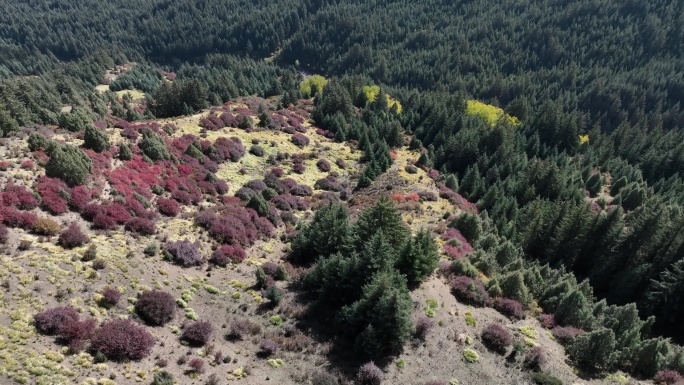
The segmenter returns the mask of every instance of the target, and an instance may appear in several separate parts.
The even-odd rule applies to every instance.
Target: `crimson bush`
[[[96,330],[91,342],[91,349],[95,352],[103,353],[107,358],[118,361],[125,360],[140,360],[149,354],[155,342],[153,337],[145,328],[130,320],[113,320],[104,324]]]
[[[121,297],[121,294],[118,289],[111,287],[106,287],[102,292],[102,298],[100,301],[100,305],[106,308],[110,308],[116,305],[119,301]]]
[[[80,226],[76,222],[72,222],[60,235],[58,239],[58,243],[63,247],[69,249],[76,247],[82,246],[88,243],[89,239],[87,235],[82,231]]]
[[[70,320],[66,322],[59,328],[58,333],[61,340],[67,344],[71,352],[79,352],[86,348],[86,341],[90,340],[94,334],[97,325],[97,321],[91,318],[83,321],[75,320]]]
[[[199,245],[197,242],[193,243],[186,240],[174,242],[169,242],[165,245],[165,249],[168,254],[171,257],[172,261],[184,267],[196,266],[203,264],[202,257],[199,249]]]
[[[553,314],[543,314],[539,316],[539,321],[542,327],[546,328],[547,329],[553,329],[556,325],[555,318]]]
[[[172,295],[163,291],[157,290],[150,290],[142,293],[137,300],[135,304],[136,313],[149,324],[157,326],[162,326],[173,319],[176,309],[176,303]]]
[[[525,316],[522,304],[515,300],[507,298],[501,298],[496,300],[494,307],[497,311],[511,319],[517,320],[521,319]]]
[[[485,306],[489,301],[489,297],[485,288],[481,281],[465,276],[458,276],[452,281],[451,290],[455,297],[464,303],[476,306]]]
[[[502,326],[498,324],[489,324],[483,331],[481,335],[484,344],[490,349],[501,354],[505,353],[507,349],[512,343],[512,337],[509,331]]]
[[[238,246],[222,245],[216,250],[211,254],[210,262],[216,265],[223,267],[227,266],[229,263],[233,263],[237,264],[242,262],[246,258],[246,254],[242,247]]]
[[[182,339],[189,343],[190,345],[195,346],[202,346],[206,344],[209,340],[213,332],[213,327],[210,322],[206,321],[198,321],[184,329],[182,335]]]
[[[329,172],[331,167],[330,164],[327,160],[323,159],[319,159],[316,164],[316,165],[321,172]]]
[[[661,370],[655,374],[653,379],[655,384],[663,384],[670,385],[679,383],[682,381],[682,377],[680,373],[674,370]]]
[[[158,203],[158,209],[160,213],[166,216],[175,217],[180,211],[180,206],[175,200],[164,198],[160,198],[157,203]]]
[[[357,377],[359,385],[380,385],[384,378],[384,374],[380,368],[372,361],[367,363],[360,367]]]
[[[151,235],[155,234],[156,230],[156,226],[154,221],[149,219],[139,217],[135,217],[128,221],[125,225],[125,229],[132,232],[143,235]]]
[[[299,133],[295,133],[291,138],[291,142],[297,146],[301,148],[302,148],[308,145],[310,141],[309,141],[308,137],[305,136]]]
[[[43,311],[34,315],[34,323],[39,332],[46,334],[56,334],[67,322],[76,321],[79,319],[79,314],[76,309],[69,307],[59,307]]]

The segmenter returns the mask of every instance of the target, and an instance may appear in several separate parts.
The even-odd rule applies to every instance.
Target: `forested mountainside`
[[[46,179],[25,179],[36,204],[10,198],[21,190],[5,177],[1,221],[9,227],[40,233],[22,212],[45,210],[53,215],[77,212],[93,229],[112,231],[120,224],[127,232],[150,236],[156,233],[149,207],[176,212],[184,205],[213,238],[213,246],[241,247],[223,251],[226,260],[252,246],[258,237],[274,237],[269,226],[275,226],[292,249],[284,252],[299,277],[294,284],[335,327],[333,336],[365,335],[348,348],[369,359],[397,353],[409,338],[410,291],[436,269],[436,260],[423,261],[416,255],[442,253],[441,277],[447,277],[458,301],[478,306],[495,304],[505,314],[540,316],[543,325],[563,328],[558,336],[574,365],[592,372],[622,370],[646,378],[666,370],[684,370],[684,329],[678,326],[684,321],[684,114],[684,4],[676,1],[505,1],[495,5],[485,1],[332,1],[142,0],[133,7],[126,1],[9,0],[0,3],[0,136],[25,141],[30,154],[25,170],[44,170]],[[293,152],[320,138],[327,146],[348,145],[361,150],[353,171],[305,181],[283,188],[276,172],[245,166],[223,174],[228,183],[250,173],[260,181],[236,190],[217,182],[222,162],[236,162],[247,152],[240,139],[202,140],[208,131],[226,133],[245,129],[255,158],[265,155],[263,132],[287,133],[293,153],[273,149],[268,166],[290,161],[292,174],[304,175],[309,154]],[[197,178],[188,185],[161,185],[145,180],[144,190],[87,195],[99,207],[89,211],[72,201],[75,190],[99,181],[98,172],[115,185],[117,161],[138,171],[151,165],[162,175]],[[212,230],[213,219],[201,217],[199,208],[205,200],[254,228],[246,243]],[[413,202],[450,202],[451,208],[433,212],[432,227],[402,222],[385,199],[375,207],[372,203],[387,194],[405,210]],[[420,170],[435,190],[398,197],[390,191],[396,172],[412,184]],[[365,327],[384,323],[373,314],[373,307],[398,310],[391,336]],[[386,244],[375,238],[364,221],[381,220],[383,234],[397,242]],[[345,299],[327,282],[339,282],[357,290]],[[369,209],[355,222],[347,207]],[[307,212],[282,221],[278,210]],[[181,115],[189,118],[180,129],[167,123]],[[272,286],[262,271],[257,286],[266,290]],[[330,162],[323,160],[315,169],[328,174]],[[315,202],[347,202],[324,209]],[[168,259],[180,252],[167,244]],[[304,135],[312,124],[317,137]],[[403,225],[420,234],[410,238]],[[303,203],[290,190],[302,191]],[[175,166],[189,161],[188,170]]]

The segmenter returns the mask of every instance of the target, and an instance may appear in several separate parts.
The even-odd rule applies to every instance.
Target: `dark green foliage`
[[[154,377],[152,382],[151,385],[174,385],[175,383],[174,376],[170,373],[164,370],[160,370],[154,374]]]
[[[110,90],[115,91],[133,89],[137,89],[147,93],[154,92],[161,82],[161,73],[158,69],[146,64],[139,64],[132,69],[119,76],[113,81],[109,85]]]
[[[17,121],[5,110],[0,108],[0,137],[6,137],[15,132],[19,130],[19,125]]]
[[[371,282],[364,286],[362,297],[353,304],[342,309],[338,319],[340,324],[345,326],[345,329],[350,336],[355,336],[355,347],[358,352],[372,358],[398,351],[409,338],[412,330],[411,315],[412,301],[407,289],[405,279],[394,271],[383,271],[376,275]]]
[[[464,213],[452,221],[448,226],[455,228],[460,231],[463,236],[471,243],[477,242],[482,233],[482,226],[480,218],[476,215]]]
[[[532,375],[532,379],[536,385],[563,385],[563,381],[549,374],[538,372],[537,372]]]
[[[93,122],[86,110],[82,108],[75,108],[70,112],[64,112],[59,115],[58,119],[58,123],[60,127],[69,131],[76,132],[83,131]]]
[[[615,335],[611,329],[601,328],[576,337],[573,343],[567,349],[568,354],[572,360],[582,367],[593,370],[610,370],[614,363],[615,355],[615,346],[616,344]]]
[[[437,249],[434,239],[428,230],[422,230],[414,237],[409,239],[399,256],[396,266],[399,271],[407,277],[409,283],[414,283],[423,281],[437,268],[440,256]]]
[[[479,272],[477,268],[466,258],[460,258],[462,259],[457,259],[452,262],[450,266],[449,270],[456,275],[460,275],[465,276],[472,278],[476,278],[479,276]],[[493,278],[490,282],[497,282]]]
[[[32,133],[29,136],[27,141],[30,151],[36,151],[41,150],[45,151],[49,154],[54,148],[56,144],[52,141],[43,136],[44,135]]]
[[[582,292],[578,290],[574,290],[565,294],[560,301],[554,313],[556,322],[561,325],[571,325],[580,328],[585,328],[590,327],[592,320],[592,314],[589,301]]]
[[[175,81],[171,83],[164,83],[156,90],[150,107],[155,116],[160,117],[166,117],[182,115],[188,115],[207,107],[207,89],[199,80],[193,79],[182,81]]]
[[[283,298],[282,292],[277,286],[273,285],[266,290],[264,294],[264,297],[269,300],[269,301],[275,305],[279,305],[282,300],[282,296]]]
[[[310,263],[319,258],[325,258],[337,252],[346,250],[350,246],[352,234],[352,228],[349,222],[349,215],[346,206],[339,204],[332,204],[318,210],[315,214],[312,222],[308,225],[304,225],[299,231],[299,233],[292,243],[292,251],[291,255],[294,260],[299,263]]]
[[[586,188],[589,192],[592,197],[597,195],[601,188],[601,176],[599,173],[595,173],[588,179],[585,185]]]
[[[187,148],[185,152],[185,154],[186,154],[202,162],[204,158],[204,154],[202,152],[198,147],[199,143],[195,144],[196,143],[191,143]]]
[[[526,285],[525,284],[523,275],[520,271],[516,271],[500,278],[500,287],[504,296],[516,300],[524,305],[530,303],[532,298]]]
[[[360,245],[371,239],[375,233],[381,231],[386,238],[387,242],[395,248],[401,248],[406,241],[410,234],[408,230],[402,221],[401,215],[392,201],[385,197],[383,197],[374,205],[362,212],[355,226],[355,234],[357,245]]]
[[[52,153],[50,159],[45,167],[46,176],[63,179],[69,186],[75,186],[84,184],[90,172],[92,164],[89,158],[79,149],[72,146],[67,145],[56,147]]]
[[[119,153],[118,155],[120,160],[124,161],[132,159],[133,155],[132,151],[128,144],[123,143],[119,147]]]
[[[165,160],[171,159],[171,155],[168,150],[162,138],[157,134],[151,130],[147,129],[142,131],[142,139],[138,145],[145,155],[154,161]]]
[[[457,178],[454,174],[450,174],[447,178],[445,182],[445,186],[453,190],[454,191],[458,191],[459,185],[458,187],[458,182]]]
[[[268,283],[268,277],[264,270],[259,266],[258,266],[255,272],[256,282],[255,286],[258,288],[266,288]]]
[[[653,338],[641,342],[635,350],[634,357],[634,367],[635,371],[647,377],[652,377],[660,370],[664,368],[671,351],[668,341],[661,338]]]
[[[98,153],[103,152],[109,150],[110,146],[109,140],[107,135],[93,125],[90,124],[85,127],[84,141],[83,146],[86,148],[91,149]]]
[[[248,208],[250,208],[256,211],[258,215],[264,217],[268,216],[269,212],[269,205],[262,195],[258,194],[250,199],[246,206]]]

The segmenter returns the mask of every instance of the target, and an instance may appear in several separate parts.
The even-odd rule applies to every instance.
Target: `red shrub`
[[[180,203],[181,203],[185,205],[189,205],[193,203],[193,201],[192,197],[188,192],[178,189],[171,192],[171,197]]]
[[[653,379],[655,384],[663,384],[670,385],[679,383],[682,381],[682,377],[680,373],[674,370],[661,370],[656,373]]]
[[[239,246],[235,246],[223,245],[213,252],[210,259],[210,262],[219,266],[224,267],[231,263],[237,264],[242,262],[246,258],[246,254],[244,250]]]
[[[270,173],[274,175],[279,178],[283,176],[284,175],[284,171],[280,168],[276,167],[272,167],[270,171]]]
[[[67,201],[70,196],[70,190],[66,184],[59,179],[54,178],[40,177],[35,187],[35,188],[42,198],[41,206],[47,211],[54,215],[58,215],[68,211]]]
[[[4,207],[0,206],[0,217],[5,225],[9,227],[17,227],[25,229],[31,229],[34,224],[38,218],[35,214],[28,212],[20,211],[14,208],[10,207]]]
[[[174,217],[180,212],[180,206],[175,200],[164,198],[160,198],[157,203],[158,203],[158,208],[160,213],[167,216]]]
[[[553,314],[543,314],[539,316],[539,321],[542,327],[546,328],[547,329],[553,329],[556,325],[555,318]]]
[[[231,339],[241,340],[251,331],[252,327],[250,322],[245,320],[238,320],[231,323],[228,335]]]
[[[132,232],[143,235],[151,235],[155,234],[156,230],[156,226],[154,221],[149,219],[139,217],[135,217],[128,221],[125,225],[125,229]]]
[[[516,320],[523,319],[525,315],[522,304],[515,300],[507,298],[501,298],[497,299],[494,306],[497,311],[511,319]]]
[[[97,325],[97,321],[91,318],[83,321],[75,320],[70,320],[64,323],[58,330],[59,337],[66,343],[72,352],[81,352],[86,346],[86,342],[92,338]]]
[[[73,222],[59,235],[58,242],[62,247],[70,249],[72,248],[81,246],[88,243],[89,239],[87,235],[83,232],[78,224]]]
[[[489,297],[482,282],[478,280],[465,276],[456,276],[452,282],[451,289],[452,292],[455,297],[464,303],[476,306],[485,306],[489,301]]]
[[[153,336],[141,326],[130,320],[112,320],[102,325],[95,333],[90,345],[93,351],[102,353],[111,360],[138,360],[143,358],[149,354],[155,342]]]
[[[584,334],[583,330],[570,326],[563,327],[557,326],[550,330],[555,339],[559,341],[560,343],[565,344],[572,342],[578,335]]]
[[[502,326],[498,324],[489,324],[483,331],[481,335],[483,342],[486,346],[492,350],[501,354],[505,353],[507,349],[512,343],[512,337],[509,331]]]
[[[275,197],[270,201],[280,210],[286,211],[295,210],[302,211],[306,210],[310,208],[310,204],[306,201],[296,196],[292,195],[279,195]]]
[[[169,242],[165,245],[165,249],[168,253],[173,261],[174,262],[184,267],[196,266],[203,264],[202,256],[199,249],[199,245],[197,242],[193,243],[186,240],[174,242]]]
[[[338,182],[336,178],[332,175],[328,175],[327,177],[320,179],[315,182],[314,188],[323,190],[328,191],[339,192],[344,190],[345,186]]]
[[[306,168],[305,167],[303,163],[297,162],[295,163],[293,163],[292,168],[293,172],[297,173],[298,174],[302,174],[304,173]]]
[[[310,141],[309,142],[309,138],[299,133],[295,133],[291,138],[291,142],[297,146],[301,148],[302,148],[308,145]]]
[[[182,335],[182,339],[189,343],[190,345],[195,346],[204,346],[209,340],[213,332],[213,327],[210,322],[204,321],[198,321],[184,329]]]
[[[106,287],[102,292],[102,298],[100,302],[100,305],[106,308],[110,308],[116,305],[119,301],[121,297],[119,290],[113,287]]]
[[[39,203],[35,196],[26,189],[26,187],[12,184],[8,184],[5,189],[2,195],[2,201],[5,206],[12,206],[22,210],[31,210],[37,207]]]
[[[163,291],[157,290],[150,290],[142,293],[137,300],[135,304],[136,313],[149,324],[157,326],[162,326],[174,318],[176,309],[176,303],[172,295]]]
[[[11,167],[9,163],[10,162],[4,161],[0,161],[0,171],[6,171]]]
[[[359,385],[380,385],[384,378],[384,374],[380,368],[376,366],[373,361],[367,363],[360,367],[357,377]]]
[[[202,359],[198,358],[193,358],[195,359],[190,360],[189,364],[190,370],[191,372],[200,374],[205,372],[205,363]]]
[[[34,315],[34,323],[39,332],[47,334],[55,334],[68,322],[73,321],[77,321],[79,318],[78,310],[70,307],[58,307],[41,312]]]
[[[1,223],[0,224],[0,244],[6,244],[9,238],[9,231],[6,226]]]
[[[297,185],[290,190],[290,194],[292,195],[299,196],[311,196],[313,193],[312,188],[306,185]]]
[[[330,164],[327,160],[323,159],[319,159],[317,163],[316,164],[318,168],[321,172],[329,172],[331,167]]]
[[[415,331],[414,335],[421,340],[425,340],[429,332],[434,325],[434,321],[430,318],[426,316],[421,316],[416,322]]]
[[[259,345],[259,350],[258,354],[263,357],[267,357],[272,355],[276,353],[277,352],[279,348],[279,344],[275,341],[266,339],[267,340],[262,340],[260,344]]]
[[[109,230],[115,228],[117,224],[115,219],[102,212],[98,212],[93,219],[93,223],[94,227],[98,229]]]
[[[33,161],[28,159],[21,161],[21,168],[24,169],[29,170],[33,170],[35,167],[35,165]]]
[[[126,207],[121,204],[115,203],[103,207],[103,212],[108,216],[114,219],[117,224],[123,224],[127,222],[131,217],[131,216]]]
[[[86,187],[82,186],[78,186],[71,189],[70,199],[68,205],[74,210],[81,213],[88,204],[91,199],[92,194]]]

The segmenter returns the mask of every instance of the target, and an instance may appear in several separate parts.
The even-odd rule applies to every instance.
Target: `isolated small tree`
[[[148,129],[146,129],[141,132],[143,137],[139,144],[139,146],[143,153],[153,161],[166,160],[171,159],[171,155],[168,150],[162,138],[154,132]]]
[[[93,125],[86,125],[84,136],[84,141],[83,146],[96,152],[100,153],[109,150],[110,146],[111,146],[108,138],[106,134]]]
[[[75,186],[84,184],[91,170],[92,163],[86,154],[79,149],[69,145],[56,147],[52,153],[50,159],[44,168],[47,176],[61,179],[70,186]]]
[[[129,145],[128,145],[124,143],[119,146],[119,151],[118,156],[120,160],[124,161],[131,160],[133,156],[133,153]]]

